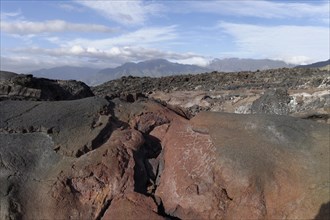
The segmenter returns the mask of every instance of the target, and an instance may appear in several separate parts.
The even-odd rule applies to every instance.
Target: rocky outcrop
[[[1,174],[0,215],[1,219],[48,219],[49,217],[59,219],[96,219],[107,218],[113,215],[122,215],[132,219],[137,218],[141,215],[162,219],[157,213],[158,207],[152,198],[134,194],[133,191],[146,192],[148,178],[144,163],[147,157],[154,156],[145,149],[146,138],[140,131],[132,128],[125,122],[119,120],[114,113],[120,110],[114,104],[100,98],[93,97],[91,98],[62,102],[4,101],[0,103],[1,124],[0,139],[0,166]],[[144,121],[139,120],[132,115],[132,119],[138,128],[144,128],[157,126],[157,118],[155,115],[155,123],[144,125]],[[143,116],[143,108],[139,109],[130,108]],[[141,168],[141,176],[144,180],[137,175]],[[123,206],[123,210],[118,210],[118,206]],[[125,212],[126,208],[132,211]],[[153,105],[161,106],[155,103]]]
[[[287,115],[289,114],[289,108],[288,104],[289,104],[291,100],[287,90],[283,89],[276,89],[274,90],[268,90],[259,98],[252,103],[251,110],[252,113],[266,114]]]
[[[318,213],[320,208],[329,202],[329,134],[329,126],[284,116],[244,115],[205,112],[198,115],[190,121],[175,121],[169,128],[162,140],[165,162],[159,186],[156,191],[156,195],[161,198],[166,212],[170,215],[185,219],[313,219]]]
[[[310,119],[321,122],[330,123],[330,111],[329,97],[330,79],[327,71],[315,69],[281,69],[250,72],[223,73],[217,72],[193,75],[174,76],[158,78],[142,77],[122,77],[121,79],[110,81],[99,86],[92,88],[95,94],[99,96],[105,96],[111,99],[118,97],[124,98],[126,100],[136,100],[137,94],[143,95],[153,99],[183,116],[187,118],[191,118],[201,111],[209,111],[235,113],[244,114],[259,113],[285,115],[289,115],[306,119]]]
[[[287,115],[305,119],[309,119],[320,122],[326,123],[330,124],[330,90],[321,88],[300,90],[287,90],[279,88],[280,89],[260,90],[237,90],[207,91],[178,91],[166,93],[164,92],[155,92],[149,95],[149,97],[170,108],[188,118],[191,118],[202,111],[222,112],[244,114],[264,114]]]
[[[48,218],[54,216],[59,219],[99,219],[117,215],[133,219],[143,216],[161,220],[165,213],[160,211],[159,204],[155,203],[153,198],[141,195],[150,195],[155,187],[158,165],[156,157],[161,153],[161,147],[159,141],[149,134],[156,128],[170,123],[177,115],[159,104],[145,99],[132,103],[117,99],[112,102],[96,97],[69,101],[44,102],[28,101],[6,101],[0,102],[0,145],[1,193],[1,208],[0,213],[1,219],[9,219],[13,218],[32,219]]]
[[[16,74],[11,72],[0,71],[0,101],[9,99],[12,100],[35,100],[33,101],[42,100],[71,100],[83,98],[93,96],[93,94],[89,87],[84,83],[72,80],[68,81],[62,80],[52,80],[41,78],[35,78],[31,75]]]

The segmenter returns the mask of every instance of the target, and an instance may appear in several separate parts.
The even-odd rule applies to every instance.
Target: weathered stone
[[[54,147],[59,153],[70,156],[80,156],[85,153],[98,147],[110,136],[113,123],[109,110],[109,103],[105,99],[94,97],[71,101],[46,102],[26,101],[4,101],[0,102],[0,130],[10,133],[28,133],[41,131],[45,131],[51,136],[54,143]]]
[[[125,197],[120,197],[113,200],[110,207],[106,212],[102,219],[108,220],[115,219],[123,219],[127,220],[144,219],[161,220],[165,218],[157,214],[157,207],[153,200],[149,197],[147,197],[141,194],[135,193],[131,193],[124,196]]]
[[[35,78],[31,75],[16,74],[10,72],[0,71],[0,101],[9,99],[14,100],[71,100],[84,98],[94,96],[94,95],[88,86],[84,83],[72,80],[68,81],[62,80],[52,80],[41,78]]]
[[[312,219],[317,215],[321,206],[330,201],[329,192],[329,126],[284,116],[248,115],[239,115],[205,112],[199,114],[189,122],[179,121],[173,122],[163,140],[165,166],[161,176],[160,184],[155,192],[162,200],[166,213],[170,215],[185,219],[284,219]]]
[[[99,148],[74,160],[75,161],[59,172],[57,179],[51,190],[52,196],[56,202],[54,206],[56,210],[60,206],[63,210],[63,218],[76,215],[75,218],[80,219],[100,219],[104,213],[108,208],[112,200],[117,196],[128,193],[133,192],[135,187],[134,176],[134,171],[135,163],[133,155],[135,150],[138,150],[142,143],[142,136],[137,131],[129,130],[117,130],[111,135],[110,139]],[[74,208],[69,204],[75,204]]]
[[[109,139],[97,149],[85,154],[78,158],[66,157],[58,154],[53,150],[54,144],[50,136],[39,132],[23,134],[0,134],[0,169],[1,173],[0,180],[1,185],[0,206],[0,219],[46,219],[50,218],[63,219],[98,219],[103,215],[112,200],[117,196],[128,193],[133,192],[135,187],[134,172],[135,163],[133,155],[143,144],[143,136],[137,131],[128,129],[122,130],[118,129],[114,131]]]
[[[261,97],[253,102],[251,107],[252,113],[258,113],[282,115],[288,115],[289,113],[289,109],[288,104],[289,104],[291,100],[287,91],[287,90],[281,88],[279,89],[271,90],[267,90]]]
[[[28,211],[27,204],[32,206],[43,200],[38,200],[36,194],[40,190],[42,190],[42,184],[47,185],[49,172],[53,169],[55,164],[58,164],[62,157],[54,152],[52,148],[53,143],[51,139],[47,134],[39,133],[35,133],[31,134],[0,134],[0,219],[27,219],[29,210]]]

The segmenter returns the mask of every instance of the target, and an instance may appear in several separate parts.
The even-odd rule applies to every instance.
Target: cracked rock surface
[[[329,145],[330,141],[328,125],[282,116],[252,115],[242,115],[208,112],[202,112],[189,121],[175,121],[168,130],[162,141],[165,165],[155,194],[161,198],[166,212],[182,219],[309,219],[313,219],[322,205],[329,204]]]
[[[47,102],[35,101],[13,101],[9,100],[0,102],[0,131],[4,133],[27,133],[42,132],[50,135],[54,144],[54,149],[64,155],[76,157],[96,148],[109,137],[112,129],[111,115],[107,112],[109,103],[105,99],[94,97],[70,101]]]

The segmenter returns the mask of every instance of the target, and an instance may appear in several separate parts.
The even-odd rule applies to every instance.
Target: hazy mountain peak
[[[136,63],[126,63],[118,67],[114,68],[107,68],[100,71],[98,75],[98,79],[103,82],[113,79],[120,78],[120,77],[129,75],[136,76],[148,76],[157,77],[173,75],[184,74],[193,74],[205,72],[210,71],[209,69],[205,68],[195,65],[187,65],[176,63],[171,62],[165,59],[151,59],[153,60],[148,60]]]
[[[224,72],[248,71],[264,70],[269,69],[273,69],[286,67],[289,68],[294,66],[289,64],[288,64],[283,61],[274,60],[268,59],[260,59],[238,58],[228,58],[220,59],[216,58],[211,61],[208,67],[211,69]]]
[[[70,80],[72,79],[82,81],[90,85],[92,81],[95,76],[95,75],[100,69],[88,67],[67,66],[58,66],[60,67],[46,68],[48,69],[45,68],[29,72],[31,74],[32,74],[37,77],[41,77],[53,79]]]
[[[305,65],[301,65],[295,67],[297,68],[320,68],[325,67],[330,65],[330,59],[327,59],[329,60],[317,62]]]

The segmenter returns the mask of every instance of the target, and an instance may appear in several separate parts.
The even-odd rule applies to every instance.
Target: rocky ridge
[[[126,76],[119,79],[110,81],[98,86],[92,87],[93,92],[97,95],[103,96],[108,95],[117,95],[123,93],[134,93],[138,92],[145,93],[156,91],[217,91],[227,90],[248,89],[252,90],[277,88],[294,89],[304,89],[322,87],[328,87],[330,82],[329,81],[328,71],[316,69],[294,69],[283,68],[277,69],[250,72],[248,71],[228,73],[222,72],[215,72],[192,75],[183,75],[163,77],[159,78]]]
[[[280,69],[250,72],[223,73],[215,72],[203,74],[165,77],[161,78],[135,77],[124,77],[118,80],[110,81],[104,84],[91,88],[96,95],[112,98],[130,94],[141,94],[158,101],[190,118],[194,116],[201,111],[212,111],[244,114],[259,113],[289,115],[302,118],[306,118],[329,123],[330,107],[330,83],[329,72],[325,70],[313,69],[288,69],[284,68]]]

